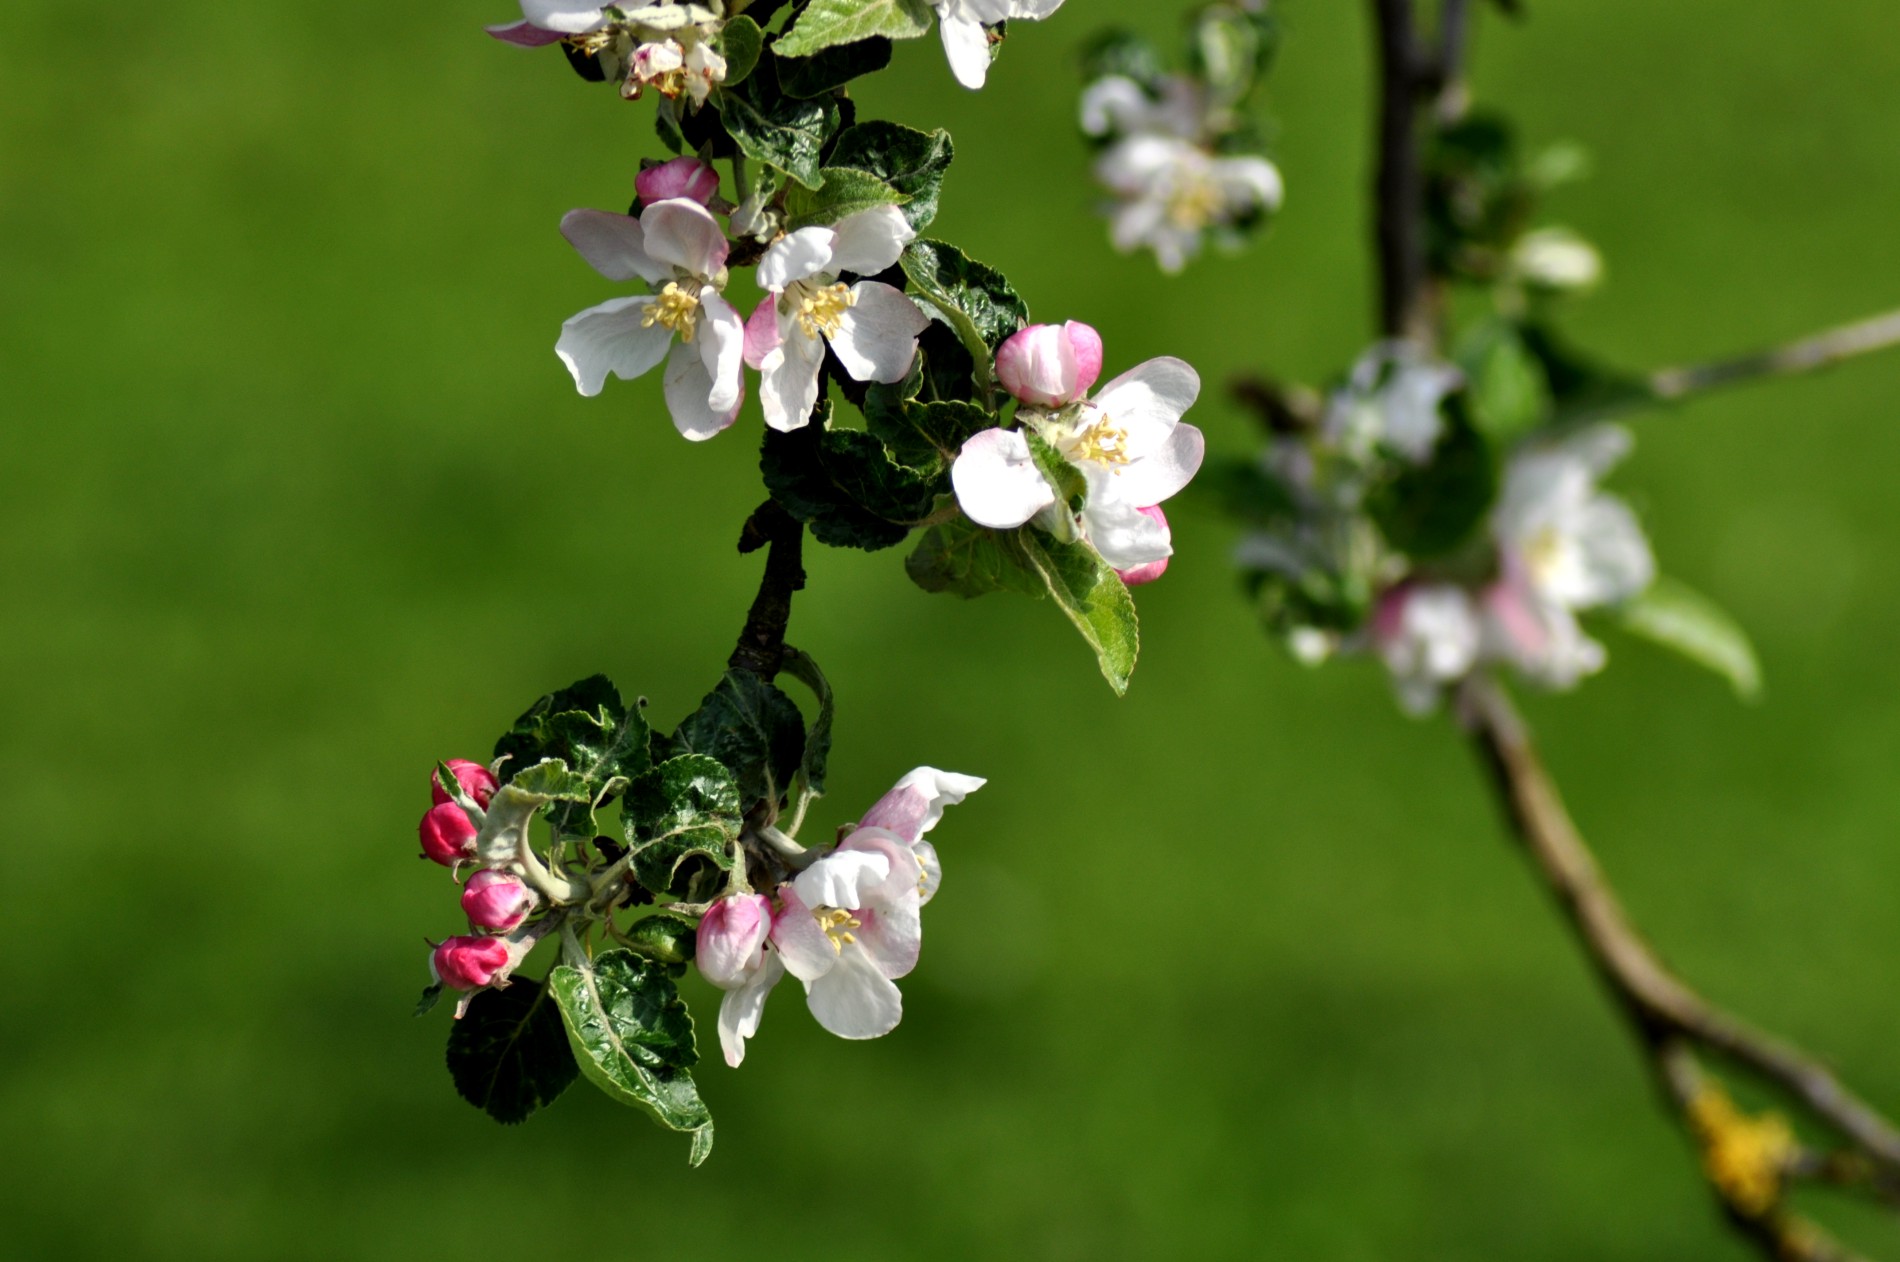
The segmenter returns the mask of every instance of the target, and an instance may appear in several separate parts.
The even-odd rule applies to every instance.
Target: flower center
[[[1220,188],[1212,180],[1196,175],[1188,175],[1180,182],[1167,199],[1166,209],[1169,220],[1177,227],[1187,230],[1199,230],[1217,218],[1222,209],[1223,199]]]
[[[1116,467],[1129,464],[1128,439],[1126,430],[1114,424],[1107,414],[1099,414],[1096,420],[1074,434],[1068,442],[1063,444],[1064,454],[1072,459]]]
[[[837,336],[841,328],[843,313],[855,305],[856,295],[842,282],[823,287],[802,286],[798,295],[793,314],[807,335],[814,338],[822,336],[828,339]]]
[[[1537,586],[1545,585],[1562,562],[1565,549],[1563,536],[1555,526],[1546,526],[1535,533],[1523,548],[1524,562]]]
[[[642,327],[649,328],[659,325],[677,333],[684,343],[691,344],[696,334],[697,320],[700,306],[699,287],[695,284],[685,289],[677,282],[668,282],[654,301],[648,305],[642,319]]]
[[[841,954],[843,946],[856,944],[856,936],[848,931],[862,927],[862,922],[850,911],[820,906],[812,913],[833,946],[835,952]]]

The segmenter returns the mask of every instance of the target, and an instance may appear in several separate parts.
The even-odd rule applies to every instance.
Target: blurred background
[[[603,669],[671,724],[716,680],[757,578],[731,545],[758,490],[755,415],[704,447],[679,441],[649,380],[582,401],[550,351],[562,318],[611,294],[555,231],[565,209],[626,204],[651,112],[480,33],[511,0],[403,7],[344,0],[313,6],[182,5],[131,26],[28,5],[0,49],[0,392],[9,474],[0,502],[0,750],[10,802],[8,979],[0,994],[0,1251],[24,1258],[405,1259],[532,1255],[556,1232],[590,1254],[893,1258],[1738,1259],[1622,1031],[1509,843],[1451,724],[1401,720],[1372,666],[1305,671],[1265,644],[1228,571],[1229,527],[1183,510],[1170,577],[1140,593],[1146,653],[1129,699],[1117,702],[1053,607],[1003,595],[966,604],[913,589],[898,553],[814,553],[793,636],[826,666],[842,700],[833,785],[813,824],[843,823],[917,762],[991,776],[938,834],[949,872],[899,1031],[869,1045],[830,1039],[784,988],[740,1072],[703,1068],[719,1142],[706,1168],[688,1171],[685,1143],[582,1086],[521,1128],[500,1129],[456,1097],[441,1063],[447,1013],[411,1019],[429,937],[460,927],[445,873],[413,858],[430,763],[486,750],[538,694]],[[1768,701],[1742,709],[1713,678],[1621,637],[1605,677],[1528,708],[1583,827],[1663,952],[1711,995],[1830,1055],[1876,1103],[1900,1108],[1900,845],[1896,356],[1646,417],[1616,486],[1642,507],[1664,568],[1726,603],[1758,637]],[[1480,26],[1476,93],[1517,112],[1530,145],[1570,137],[1595,151],[1596,175],[1550,208],[1605,248],[1610,279],[1570,327],[1602,354],[1639,367],[1745,349],[1900,303],[1900,46],[1879,0],[1772,7],[1598,0]],[[1041,317],[1097,324],[1113,371],[1164,352],[1192,359],[1211,386],[1194,418],[1225,453],[1253,442],[1219,385],[1247,368],[1321,381],[1369,338],[1366,6],[1285,0],[1285,50],[1269,91],[1290,198],[1273,238],[1241,258],[1207,257],[1175,282],[1109,251],[1074,129],[1075,49],[1109,20],[1171,40],[1186,3],[1074,0],[1051,22],[1019,26],[982,95],[956,88],[933,37],[860,92],[866,114],[953,130],[959,150],[936,231],[1007,271]],[[1875,1255],[1900,1253],[1900,1228],[1818,1207]],[[708,1034],[716,995],[695,980],[688,994]]]

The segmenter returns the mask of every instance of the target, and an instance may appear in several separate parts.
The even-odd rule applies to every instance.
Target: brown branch
[[[802,561],[803,526],[774,500],[768,500],[751,515],[743,527],[738,548],[743,555],[768,547],[766,563],[757,594],[729,662],[730,668],[747,670],[770,681],[782,667],[793,596],[806,585]]]
[[[1380,90],[1374,199],[1380,282],[1380,327],[1387,336],[1412,338],[1429,345],[1434,339],[1425,250],[1419,104],[1432,85],[1433,71],[1420,45],[1413,0],[1372,0],[1377,40]]]
[[[1717,388],[1764,378],[1805,373],[1869,353],[1900,346],[1900,311],[1893,311],[1858,322],[1824,331],[1768,350],[1704,364],[1663,369],[1651,374],[1646,383],[1652,397],[1666,402]]]
[[[1779,1120],[1743,1119],[1701,1067],[1699,1053],[1725,1060],[1783,1092],[1850,1145],[1851,1155],[1828,1158],[1836,1171],[1858,1164],[1877,1197],[1900,1176],[1900,1133],[1814,1057],[1716,1007],[1671,972],[1637,931],[1573,823],[1515,708],[1494,681],[1474,676],[1461,691],[1461,713],[1488,768],[1512,829],[1556,899],[1596,973],[1631,1023],[1660,1089],[1680,1122],[1702,1147],[1706,1175],[1732,1225],[1771,1257],[1809,1262],[1854,1262],[1855,1256],[1785,1206],[1781,1191],[1786,1181],[1806,1175],[1838,1185],[1850,1180],[1819,1177],[1820,1166],[1804,1160],[1791,1135],[1775,1132]]]

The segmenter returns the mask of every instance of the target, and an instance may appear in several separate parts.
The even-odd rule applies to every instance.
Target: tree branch
[[[1647,380],[1648,393],[1657,400],[1670,401],[1722,387],[1759,379],[1805,373],[1866,354],[1900,346],[1900,309],[1818,333],[1768,350],[1704,364],[1669,368],[1652,373]]]
[[[1380,88],[1375,185],[1376,227],[1380,282],[1380,325],[1386,336],[1411,338],[1427,345],[1434,341],[1423,234],[1423,183],[1418,105],[1433,76],[1419,45],[1413,0],[1372,0],[1377,38]]]
[[[793,596],[806,585],[802,561],[803,526],[774,500],[768,500],[751,515],[743,527],[738,547],[742,555],[769,548],[759,589],[728,665],[734,669],[745,669],[770,681],[782,667]]]
[[[1490,679],[1473,676],[1460,692],[1461,714],[1489,771],[1515,836],[1532,859],[1603,984],[1629,1020],[1660,1089],[1678,1121],[1700,1146],[1706,1176],[1732,1225],[1772,1258],[1805,1262],[1852,1262],[1857,1257],[1785,1206],[1784,1188],[1797,1178],[1839,1184],[1853,1182],[1826,1174],[1847,1165],[1869,1170],[1869,1193],[1886,1198],[1900,1169],[1900,1131],[1840,1082],[1821,1061],[1719,1009],[1672,973],[1637,931],[1570,818],[1522,723],[1503,691]],[[1698,1054],[1717,1057],[1777,1088],[1845,1141],[1852,1153],[1817,1161],[1803,1154],[1779,1118],[1748,1118],[1734,1109],[1719,1085],[1706,1075]]]

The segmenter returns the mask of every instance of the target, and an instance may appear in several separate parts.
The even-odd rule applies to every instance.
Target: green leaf
[[[1513,324],[1502,320],[1488,320],[1475,327],[1463,338],[1456,357],[1466,373],[1470,414],[1474,425],[1499,448],[1506,447],[1535,430],[1548,419],[1552,406],[1551,386],[1542,362],[1533,354]]]
[[[774,59],[769,52],[762,54],[757,68],[743,83],[717,91],[712,98],[729,135],[747,157],[781,171],[808,188],[817,189],[824,183],[819,164],[821,150],[838,130],[842,117],[835,99],[801,100],[784,95],[778,88]]]
[[[1139,630],[1133,599],[1113,569],[1085,542],[1062,543],[1029,527],[995,532],[960,518],[927,531],[905,566],[912,580],[928,591],[948,591],[970,598],[996,589],[1051,596],[1095,652],[1101,671],[1118,696],[1125,694],[1139,653]]]
[[[1085,45],[1082,53],[1083,77],[1090,81],[1111,76],[1127,78],[1146,88],[1155,88],[1166,72],[1161,55],[1148,40],[1127,30],[1118,28],[1100,31]]]
[[[720,32],[721,54],[726,61],[725,86],[732,87],[742,82],[751,74],[760,58],[764,42],[763,32],[752,18],[742,15],[726,20]]]
[[[1575,350],[1546,325],[1531,323],[1519,330],[1526,348],[1542,365],[1555,402],[1555,425],[1570,425],[1656,403],[1652,388],[1642,376],[1616,369]]]
[[[564,804],[571,809],[562,815],[576,814],[591,821],[592,794],[586,781],[570,772],[560,760],[548,760],[520,772],[494,794],[487,807],[485,820],[476,842],[477,856],[484,865],[500,865],[514,860],[528,844],[530,827],[536,811],[551,804]]]
[[[691,962],[696,953],[697,926],[694,921],[671,912],[661,911],[635,922],[623,935],[630,941],[630,948],[657,961],[663,965],[680,966]]]
[[[733,850],[744,822],[739,789],[726,765],[700,753],[671,758],[634,780],[624,794],[621,811],[634,877],[650,891],[701,903],[719,894],[733,865]]]
[[[1056,491],[1059,503],[1069,506],[1072,510],[1079,509],[1087,494],[1087,483],[1081,471],[1062,457],[1059,451],[1038,433],[1026,427],[1022,430],[1036,466],[1050,486]]]
[[[699,709],[682,722],[674,737],[675,754],[701,753],[719,761],[734,775],[739,787],[741,807],[745,810],[766,799],[776,802],[791,783],[803,756],[806,738],[803,717],[791,699],[770,682],[743,668],[730,669],[713,691],[702,702]]]
[[[827,48],[809,57],[782,55],[778,63],[781,88],[786,95],[799,98],[817,97],[844,86],[854,79],[882,70],[889,65],[893,49],[889,38],[875,37],[868,39]]]
[[[806,227],[832,225],[852,215],[884,205],[901,205],[907,198],[877,176],[856,169],[828,167],[822,170],[823,186],[815,191],[794,185],[786,198],[787,229],[793,231]]]
[[[443,993],[443,986],[439,983],[435,983],[424,989],[414,1011],[414,1016],[419,1017],[423,1016],[433,1009],[438,1003]]]
[[[1725,611],[1706,597],[1667,577],[1657,579],[1643,594],[1619,609],[1621,625],[1630,632],[1669,649],[1725,678],[1741,700],[1752,702],[1760,698],[1762,683],[1760,663],[1746,631]]]
[[[940,464],[924,471],[898,464],[881,438],[866,431],[825,429],[822,416],[815,416],[812,424],[787,434],[767,429],[762,442],[761,468],[767,489],[786,510],[810,527],[815,538],[826,545],[876,551],[903,542],[913,525],[931,514],[937,495],[947,488],[947,472]]]
[[[882,440],[895,461],[916,470],[946,469],[954,460],[970,437],[997,424],[995,417],[974,404],[962,402],[926,402],[891,398],[894,387],[873,385],[868,393],[864,410],[869,431]]]
[[[1440,558],[1454,552],[1471,539],[1485,520],[1497,495],[1498,473],[1495,449],[1472,423],[1461,394],[1448,396],[1441,407],[1448,423],[1427,464],[1408,467],[1368,496],[1367,509],[1390,545],[1414,558]]]
[[[955,153],[950,134],[940,129],[927,133],[887,122],[875,121],[856,125],[842,132],[830,160],[832,166],[860,169],[880,178],[908,199],[902,209],[913,229],[921,232],[937,215],[942,184]]]
[[[929,33],[933,11],[925,0],[813,0],[799,15],[793,28],[778,38],[773,48],[784,57],[807,57],[826,48],[881,36],[892,39],[913,39]]]
[[[557,1099],[581,1072],[569,1044],[558,1009],[539,982],[516,975],[505,988],[484,990],[474,995],[464,1015],[452,1025],[445,1058],[456,1089],[463,1098],[503,1124],[516,1124]]]
[[[711,1148],[712,1120],[688,1070],[698,1061],[692,1020],[665,968],[628,950],[613,950],[583,964],[566,963],[554,969],[548,981],[565,1022],[568,1039],[581,1073],[615,1100],[644,1110],[664,1127],[695,1135],[690,1162],[699,1165]]]
[[[784,670],[811,690],[818,703],[819,713],[810,726],[798,777],[800,790],[812,796],[821,796],[824,791],[835,713],[835,698],[831,686],[814,659],[802,651],[787,645],[784,657]]]
[[[978,385],[987,391],[993,379],[991,367],[994,350],[1004,339],[1028,324],[1028,307],[1001,274],[941,241],[918,239],[908,246],[900,262],[906,275],[952,329],[972,356]]]
[[[538,700],[495,745],[495,756],[509,758],[503,773],[548,759],[559,759],[574,774],[596,788],[614,777],[637,775],[650,765],[650,728],[639,705],[626,706],[612,682],[604,675],[596,675]]]

